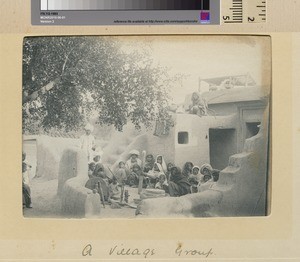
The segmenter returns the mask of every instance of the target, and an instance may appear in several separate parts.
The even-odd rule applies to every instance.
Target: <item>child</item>
[[[138,164],[134,164],[132,167],[132,171],[128,176],[127,180],[127,184],[132,187],[137,187],[139,182],[139,176],[142,175],[142,171],[140,166]]]
[[[95,169],[96,165],[94,162],[90,162],[92,163],[89,163],[88,168],[88,174],[89,178],[93,176],[93,173]]]
[[[29,184],[29,178],[27,170],[27,164],[24,162],[22,162],[22,183],[23,201],[23,206],[24,208],[24,203],[27,208],[32,208],[31,196],[31,192]]]
[[[192,172],[188,177],[188,181],[192,184],[190,185],[194,185],[196,186],[201,182],[202,176],[199,171],[200,171],[200,168],[198,166],[194,166],[192,170]]]
[[[201,183],[199,183],[198,188],[198,192],[202,192],[207,190],[207,189],[211,188],[214,183],[215,183],[212,178],[210,174],[205,174],[203,180],[203,182]]]
[[[168,186],[166,176],[164,173],[160,173],[158,182],[156,183],[155,188],[156,189],[161,189],[165,191],[166,192],[167,192]]]
[[[117,179],[118,178],[114,177],[113,176],[112,181],[109,185],[109,199],[116,200],[120,200],[120,196],[121,192],[118,185]]]
[[[143,171],[146,173],[148,173],[151,169],[152,171],[155,162],[154,157],[152,154],[148,154],[150,155],[147,155],[145,160],[144,169]]]
[[[213,170],[211,165],[207,163],[205,164],[203,164],[200,169],[200,173],[203,175],[207,174],[211,176],[211,174]]]
[[[118,165],[118,168],[115,174],[115,176],[119,185],[124,185],[127,180],[127,176],[125,168],[125,163],[122,161],[120,161]]]
[[[217,182],[219,180],[219,176],[220,170],[218,170],[214,169],[212,172],[212,177],[214,182]]]

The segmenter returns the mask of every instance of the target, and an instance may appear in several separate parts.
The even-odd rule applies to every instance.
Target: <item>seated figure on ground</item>
[[[95,162],[92,162],[88,164],[88,176],[89,178],[93,176],[93,172],[94,172],[96,166]]]
[[[202,192],[207,190],[211,188],[214,184],[215,183],[211,175],[207,174],[205,174],[203,180],[203,182],[201,183],[199,183],[198,188],[198,192]]]
[[[158,180],[158,181],[155,186],[155,189],[160,189],[164,190],[167,194],[169,192],[168,188],[168,184],[166,176],[164,173],[160,173]]]
[[[151,170],[146,174],[145,174],[148,178],[148,182],[147,187],[150,188],[154,188],[156,184],[160,174],[164,174],[162,167],[159,163],[155,162],[152,170]]]
[[[166,174],[167,182],[169,182],[171,177],[171,168],[175,166],[174,165],[173,163],[168,163],[167,166],[167,170]]]
[[[151,169],[152,171],[155,161],[154,156],[152,154],[148,154],[146,157],[144,167],[143,172],[148,173]]]
[[[141,167],[137,164],[134,164],[132,168],[132,172],[128,175],[127,180],[127,184],[132,187],[137,187],[139,183],[139,178],[140,176],[144,176],[145,175],[142,171]]]
[[[109,191],[108,186],[109,184],[108,179],[105,173],[104,167],[102,164],[98,163],[95,168],[94,172],[93,173],[90,177],[88,181],[86,182],[85,187],[90,189],[92,190],[96,188],[101,197],[101,193],[100,189],[101,189],[104,197],[104,200],[107,201],[109,197]],[[100,185],[101,188],[99,188],[99,183]]]
[[[182,173],[184,176],[189,177],[192,173],[193,166],[194,166],[192,162],[186,162],[183,167]]]
[[[171,179],[169,183],[169,193],[171,197],[177,197],[185,195],[191,193],[191,185],[188,181],[187,177],[182,174],[180,168],[175,166],[171,168]]]
[[[194,166],[192,170],[192,173],[188,176],[188,180],[191,185],[191,192],[194,193],[198,192],[197,186],[198,186],[200,182],[201,184],[202,175],[200,173],[200,168],[198,166]]]
[[[202,175],[201,178],[201,182],[203,182],[204,176],[205,174],[206,176],[206,174],[211,176],[212,174],[213,169],[211,165],[207,163],[203,164],[200,168],[200,174]]]
[[[212,175],[214,182],[217,182],[219,180],[219,176],[220,170],[213,169],[215,170],[212,171]]]
[[[159,168],[163,171],[162,172],[166,173],[167,172],[167,168],[166,163],[163,156],[161,155],[157,155],[155,163],[161,167]]]
[[[130,156],[128,160],[126,161],[125,166],[127,174],[128,174],[133,171],[133,166],[136,164],[140,166],[141,168],[142,164],[142,161],[138,158],[139,156],[139,151],[137,150],[131,150],[129,154],[130,154]]]

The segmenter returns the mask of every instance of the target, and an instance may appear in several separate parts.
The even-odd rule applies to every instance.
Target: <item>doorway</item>
[[[245,139],[252,137],[258,134],[258,133],[260,129],[260,124],[262,123],[258,122],[246,122],[246,135]]]
[[[209,129],[209,137],[210,159],[210,164],[211,164],[213,168],[221,170],[228,166],[229,157],[237,153],[237,142],[236,129],[231,128],[233,129]]]

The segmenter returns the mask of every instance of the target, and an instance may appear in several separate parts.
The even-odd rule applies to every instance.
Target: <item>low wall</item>
[[[223,191],[223,199],[221,205],[217,207],[214,211],[216,215],[229,216],[262,216],[266,215],[267,169],[267,157],[265,152],[266,144],[261,134],[256,136],[246,140],[245,148],[254,146],[255,150],[251,152],[245,151],[242,153],[231,156],[229,162],[229,166],[220,172],[220,177],[218,182],[212,189]]]
[[[57,194],[60,195],[63,193],[63,188],[66,181],[74,177],[79,177],[85,179],[87,182],[88,178],[88,166],[87,155],[82,151],[78,148],[72,147],[65,149],[62,154],[61,157],[59,164],[58,179],[58,185]]]
[[[191,194],[179,197],[170,197],[147,199],[143,200],[139,205],[136,214],[139,217],[157,217],[161,218],[168,217],[201,217],[210,216],[208,211],[216,205],[219,204],[222,198],[222,193],[214,190],[209,190],[199,193]]]
[[[61,199],[62,207],[62,212],[64,216],[69,217],[81,218],[84,217],[96,217],[100,215],[100,200],[100,196],[96,194],[99,198],[95,197],[96,196],[91,197],[92,192],[93,191],[85,187],[85,185],[88,179],[88,163],[86,154],[78,148],[70,147],[63,151],[59,166],[58,186],[58,190],[57,192]]]
[[[57,179],[58,175],[60,160],[62,156],[63,151],[67,148],[78,145],[78,139],[64,138],[55,138],[43,135],[36,137],[37,144],[36,149],[37,166],[36,169],[36,177],[40,177],[44,178],[48,180]]]

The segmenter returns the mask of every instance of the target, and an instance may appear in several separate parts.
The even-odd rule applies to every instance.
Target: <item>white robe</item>
[[[95,139],[93,135],[85,135],[87,134],[80,136],[80,148],[85,151],[88,157],[88,161],[90,162],[92,160],[93,156],[93,151],[92,149],[95,145]]]

